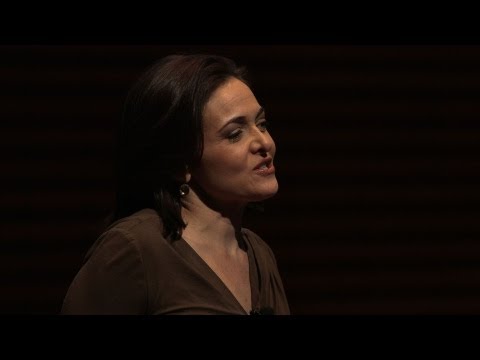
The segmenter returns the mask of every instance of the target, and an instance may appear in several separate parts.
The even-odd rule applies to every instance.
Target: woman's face
[[[249,202],[260,201],[272,196],[277,192],[278,188],[273,161],[276,149],[275,144],[267,130],[265,114],[249,87],[236,78],[231,78],[217,89],[206,104],[203,114],[204,149],[200,164],[191,171],[192,178],[214,200],[225,204],[244,205]]]

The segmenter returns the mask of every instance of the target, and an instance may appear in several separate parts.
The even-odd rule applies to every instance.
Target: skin
[[[278,183],[274,174],[264,175],[253,169],[263,160],[275,157],[275,144],[266,128],[265,114],[250,88],[238,79],[230,78],[214,92],[205,106],[203,116],[204,150],[200,163],[185,174],[185,179],[192,189],[184,199],[185,206],[182,210],[182,215],[187,224],[182,236],[187,243],[197,252],[220,278],[247,312],[251,309],[250,284],[248,270],[248,258],[243,246],[240,233],[242,216],[246,205],[250,202],[264,200],[274,195],[278,190]]]

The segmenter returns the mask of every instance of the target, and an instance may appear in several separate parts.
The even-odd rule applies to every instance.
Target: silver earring
[[[182,197],[188,194],[190,189],[189,185],[186,183],[185,183],[181,185],[179,189],[180,196]]]

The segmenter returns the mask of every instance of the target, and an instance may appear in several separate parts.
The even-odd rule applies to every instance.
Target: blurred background
[[[281,191],[265,204],[265,214],[247,220],[247,225],[264,238],[275,252],[293,315],[354,314],[480,314],[480,46],[427,46],[281,45],[190,46],[118,45],[98,45],[0,46],[0,274],[0,312],[6,314],[58,314],[68,286],[82,264],[83,256],[102,230],[102,222],[113,201],[114,128],[130,85],[156,59],[174,52],[206,52],[229,56],[250,70],[255,93],[265,107],[277,145],[276,168]]]

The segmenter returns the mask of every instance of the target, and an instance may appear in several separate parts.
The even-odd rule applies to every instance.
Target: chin
[[[253,201],[262,201],[270,198],[274,196],[278,191],[278,183],[276,183],[274,187],[273,185],[268,188],[262,189],[262,191],[258,193],[255,200]]]

